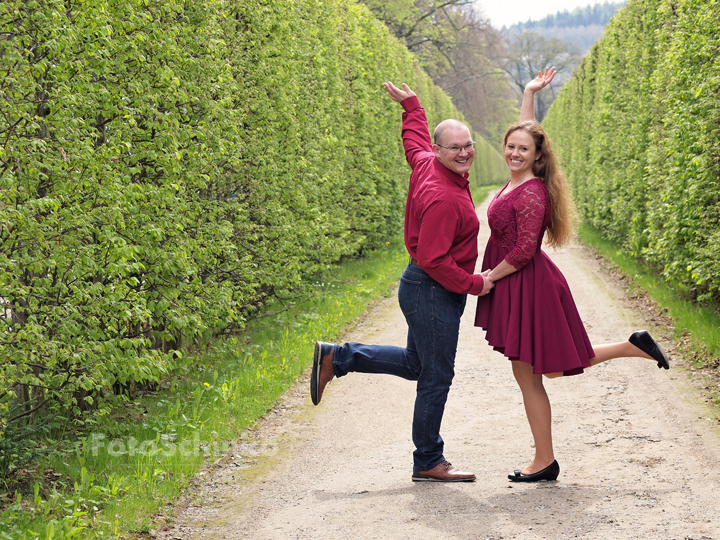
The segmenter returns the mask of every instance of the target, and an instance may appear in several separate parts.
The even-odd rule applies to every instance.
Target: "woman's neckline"
[[[498,199],[508,195],[531,180],[538,178],[535,176],[530,176],[517,184],[513,187],[511,189],[507,190],[508,187],[510,187],[511,180],[506,184],[498,194],[496,198]]]

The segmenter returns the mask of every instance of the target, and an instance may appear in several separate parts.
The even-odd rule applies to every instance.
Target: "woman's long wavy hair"
[[[529,133],[534,139],[536,152],[540,154],[540,158],[536,160],[532,168],[533,174],[541,180],[546,187],[549,196],[551,207],[551,216],[547,231],[546,243],[554,248],[559,248],[569,243],[573,236],[575,223],[577,219],[577,212],[571,195],[566,177],[557,161],[550,142],[541,124],[534,120],[528,120],[515,123],[509,127],[504,138],[504,146],[511,133],[521,129]]]

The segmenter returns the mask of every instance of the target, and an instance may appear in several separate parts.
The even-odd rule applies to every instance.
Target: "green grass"
[[[655,301],[672,320],[677,337],[685,336],[689,354],[696,366],[704,365],[718,367],[720,352],[720,317],[718,313],[718,306],[703,306],[692,300],[682,288],[664,282],[650,269],[643,265],[636,259],[622,252],[617,244],[602,237],[598,231],[587,225],[582,225],[579,231],[579,237],[586,244],[594,247],[607,259],[613,262],[628,278],[630,286],[638,291],[644,291],[651,299]]]
[[[56,441],[44,441],[51,454],[36,461],[32,467],[15,473],[16,482],[9,485],[0,514],[0,539],[130,538],[145,535],[155,527],[154,516],[174,502],[204,466],[224,456],[232,443],[274,404],[311,362],[314,340],[335,340],[376,300],[391,294],[408,257],[401,239],[361,258],[343,262],[314,284],[314,293],[310,299],[287,309],[280,304],[267,306],[266,312],[277,314],[250,322],[242,332],[230,335],[180,359],[178,369],[155,391],[139,395],[97,423],[92,431]]]

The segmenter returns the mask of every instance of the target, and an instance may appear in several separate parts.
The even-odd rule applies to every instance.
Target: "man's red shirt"
[[[478,256],[477,239],[479,223],[469,189],[468,174],[460,175],[446,168],[434,155],[425,112],[416,96],[401,101],[403,108],[402,138],[407,160],[412,169],[406,206],[404,234],[406,247],[410,255],[418,262],[418,266],[448,290],[457,293],[479,295],[483,287],[483,276],[473,274]]]

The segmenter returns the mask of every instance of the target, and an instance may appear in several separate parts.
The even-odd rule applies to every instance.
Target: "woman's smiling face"
[[[531,134],[523,129],[517,129],[510,134],[507,139],[504,151],[505,160],[507,164],[514,176],[523,178],[528,175],[532,174],[532,168],[535,161],[540,158],[540,154],[536,152],[534,139]]]

